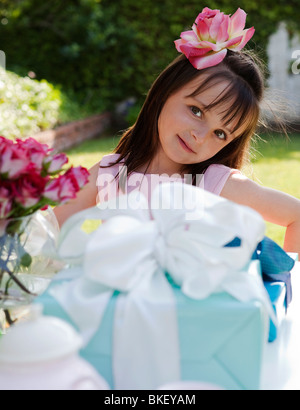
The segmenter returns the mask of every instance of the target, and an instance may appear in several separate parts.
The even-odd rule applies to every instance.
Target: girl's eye
[[[226,133],[224,131],[220,130],[216,130],[215,133],[216,136],[221,140],[226,141],[227,137]]]
[[[199,108],[195,106],[191,106],[190,109],[194,115],[200,118],[202,117],[202,112]]]

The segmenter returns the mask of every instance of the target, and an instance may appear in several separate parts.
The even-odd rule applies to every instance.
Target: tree
[[[44,78],[53,83],[62,84],[65,89],[75,90],[84,103],[93,101],[99,109],[110,108],[117,102],[131,95],[140,97],[144,95],[155,77],[177,54],[173,41],[178,38],[181,32],[191,26],[199,10],[199,0],[144,0],[140,2],[133,0],[48,0],[44,2],[37,0],[0,0],[1,48],[6,54],[8,68],[24,75],[29,71],[34,71],[39,79]],[[250,45],[264,58],[269,35],[275,31],[280,20],[286,20],[291,31],[296,30],[300,21],[299,0],[261,0],[258,4],[257,0],[209,0],[206,5],[233,14],[238,7],[245,9],[248,14],[247,27],[255,26],[256,33]]]

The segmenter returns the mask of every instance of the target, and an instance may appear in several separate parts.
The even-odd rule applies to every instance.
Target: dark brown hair
[[[182,172],[192,174],[195,178],[196,174],[203,174],[210,164],[222,164],[232,168],[241,168],[249,153],[250,140],[256,129],[260,113],[260,103],[263,97],[264,79],[261,68],[252,55],[245,52],[233,52],[228,50],[226,58],[217,66],[201,70],[195,69],[186,57],[182,55],[175,59],[159,76],[152,86],[149,92],[135,124],[124,133],[114,153],[121,154],[115,164],[122,162],[127,168],[128,175],[137,170],[142,166],[149,165],[159,147],[158,120],[163,107],[169,97],[193,80],[199,77],[199,87],[193,92],[192,96],[199,94],[210,87],[225,80],[229,83],[224,92],[220,94],[216,100],[211,103],[207,110],[217,106],[228,106],[230,102],[230,110],[224,111],[223,121],[226,125],[234,121],[235,125],[234,132],[242,127],[246,129],[213,157],[201,163],[183,166]],[[200,79],[205,73],[205,81]]]

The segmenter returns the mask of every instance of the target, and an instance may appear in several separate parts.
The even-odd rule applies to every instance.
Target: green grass
[[[119,139],[118,137],[105,136],[98,139],[89,140],[70,150],[67,153],[71,164],[75,166],[81,165],[89,169],[98,162],[99,162],[104,155],[111,153],[118,143]]]
[[[300,135],[295,134],[290,136],[290,141],[284,136],[271,137],[273,136],[264,137],[266,142],[259,142],[255,148],[257,149],[256,157],[252,162],[252,169],[249,176],[257,182],[265,186],[285,192],[300,199]],[[282,246],[284,241],[285,228],[267,223],[267,235]]]
[[[286,192],[300,199],[300,135],[291,135],[289,142],[284,136],[270,136],[264,137],[266,142],[260,141],[255,147],[256,152],[252,162],[252,166],[245,169],[245,174],[257,182],[269,187]],[[104,155],[111,153],[119,141],[119,137],[114,137],[106,136],[106,137],[85,142],[79,146],[68,151],[68,155],[71,163],[75,166],[81,165],[89,168],[101,160]],[[275,225],[267,224],[267,230],[266,234],[282,246],[284,241],[284,235],[285,229]]]

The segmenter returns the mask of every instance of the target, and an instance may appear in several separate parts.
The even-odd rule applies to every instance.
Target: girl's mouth
[[[184,140],[177,135],[179,142],[181,146],[186,152],[192,153],[196,154],[195,153],[187,144]]]

